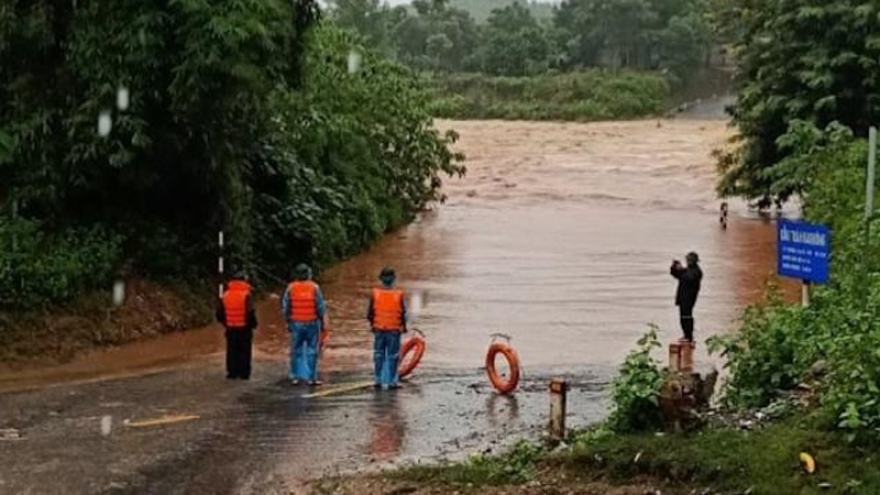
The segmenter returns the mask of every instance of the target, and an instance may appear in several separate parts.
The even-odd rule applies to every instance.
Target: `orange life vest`
[[[303,323],[318,321],[317,306],[317,297],[318,285],[310,281],[303,281],[301,282],[293,282],[288,286],[289,308],[289,317],[291,321]]]
[[[225,326],[229,328],[243,328],[247,326],[247,299],[251,293],[251,287],[246,281],[234,280],[229,282],[227,290],[223,294],[222,299],[225,315]]]
[[[373,328],[379,331],[386,331],[391,332],[400,331],[403,325],[404,291],[396,289],[385,289],[375,288],[372,295],[373,307]]]

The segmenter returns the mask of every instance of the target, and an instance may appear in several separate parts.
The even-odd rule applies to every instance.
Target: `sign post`
[[[877,128],[871,127],[869,131],[869,154],[866,185],[866,202],[865,217],[868,222],[868,228],[870,228],[870,219],[873,213],[874,207],[874,192],[875,180],[876,158],[877,134]]]
[[[777,271],[780,276],[795,278],[803,280],[802,297],[802,302],[805,307],[809,306],[809,286],[813,283],[826,283],[829,278],[829,266],[831,235],[829,227],[790,220],[779,220],[777,227],[778,240],[777,249]]]
[[[863,275],[866,280],[868,276],[869,264],[868,258],[872,217],[874,212],[875,186],[876,159],[877,137],[877,130],[874,126],[869,128],[869,152],[866,176],[866,193],[865,216],[865,235],[862,255]],[[865,304],[867,304],[867,288],[865,294]]]

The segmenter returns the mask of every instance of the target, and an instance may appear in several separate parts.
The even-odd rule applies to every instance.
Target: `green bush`
[[[277,90],[273,96],[273,106],[278,109],[277,121],[271,130],[265,159],[280,175],[286,188],[279,197],[258,195],[249,223],[271,241],[256,246],[254,257],[263,264],[283,272],[290,268],[292,246],[302,245],[305,252],[295,253],[318,264],[324,264],[356,253],[383,234],[408,222],[431,201],[441,200],[441,175],[463,175],[464,167],[459,164],[461,158],[447,147],[458,137],[453,132],[441,135],[434,129],[428,106],[428,97],[413,72],[367,51],[352,35],[329,26],[315,28],[309,37],[310,47],[304,62],[305,76],[302,89],[295,91]],[[361,54],[361,66],[354,74],[348,71],[347,60],[352,50]]]
[[[608,421],[610,428],[616,432],[623,433],[653,430],[663,426],[662,412],[659,406],[659,396],[664,377],[660,365],[650,354],[661,346],[657,334],[657,327],[652,327],[637,343],[637,348],[628,354],[618,376],[613,383],[612,390],[613,409]]]
[[[14,222],[0,219],[0,310],[18,311],[67,301],[91,289],[103,286],[109,288],[120,259],[120,237],[102,228],[70,228],[59,234],[49,236],[43,233],[37,224],[22,220]]]
[[[435,116],[444,118],[589,121],[644,117],[662,113],[671,89],[665,78],[655,74],[642,72],[591,70],[564,74],[549,74],[531,77],[490,77],[479,74],[459,74],[437,75],[427,79],[433,94],[431,110]]]

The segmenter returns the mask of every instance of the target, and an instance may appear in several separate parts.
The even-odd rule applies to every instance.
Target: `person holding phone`
[[[691,252],[686,255],[686,266],[682,265],[680,261],[674,259],[670,271],[672,276],[678,280],[678,286],[676,294],[676,304],[679,308],[681,329],[683,333],[683,341],[694,343],[694,319],[693,312],[700,292],[703,273],[699,265],[699,257],[697,253]]]

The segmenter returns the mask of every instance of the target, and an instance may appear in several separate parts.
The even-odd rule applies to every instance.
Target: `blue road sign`
[[[827,283],[829,276],[829,264],[831,237],[831,233],[828,227],[801,222],[786,220],[779,220],[777,226],[777,267],[779,276],[795,278],[814,283]]]

